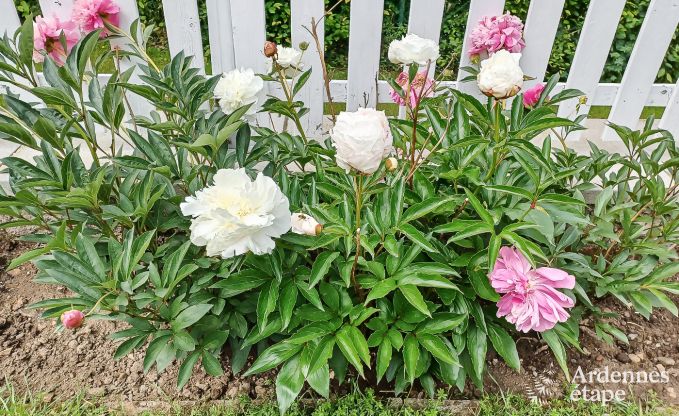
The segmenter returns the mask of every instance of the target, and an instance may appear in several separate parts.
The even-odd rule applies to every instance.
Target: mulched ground
[[[165,401],[230,399],[245,395],[254,398],[268,398],[274,395],[273,376],[269,374],[244,378],[230,373],[226,362],[224,375],[215,379],[197,368],[189,384],[179,392],[176,388],[177,366],[171,366],[160,376],[154,370],[143,374],[143,352],[136,352],[117,361],[111,360],[117,344],[106,336],[115,330],[117,323],[89,321],[79,330],[57,332],[53,321],[40,319],[38,311],[27,309],[28,305],[43,299],[67,295],[64,290],[31,282],[36,270],[29,264],[8,272],[4,268],[12,259],[33,246],[16,240],[16,236],[0,230],[0,376],[11,381],[18,391],[47,392],[46,401],[82,392],[94,396],[105,396],[108,402],[161,400]],[[655,397],[667,404],[679,404],[679,320],[666,311],[659,311],[648,321],[611,299],[600,304],[603,309],[619,314],[612,322],[630,337],[630,345],[619,343],[608,345],[599,340],[586,319],[581,326],[581,343],[584,353],[569,351],[569,366],[574,375],[579,366],[585,374],[591,370],[665,372],[669,378],[666,383],[593,383],[586,386],[591,389],[625,390],[627,399],[639,400]],[[513,392],[540,399],[563,396],[566,381],[545,344],[533,336],[525,336],[518,341],[519,352],[523,362],[522,373],[517,373],[507,367],[498,359],[490,355],[485,390],[492,392]],[[451,398],[476,398],[480,393],[471,387],[462,395],[451,389]],[[421,391],[413,388],[410,397],[425,397]],[[338,392],[349,387],[334,386],[333,391]],[[379,394],[389,395],[389,391],[377,388]]]

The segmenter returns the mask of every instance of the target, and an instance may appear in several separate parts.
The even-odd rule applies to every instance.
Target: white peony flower
[[[320,234],[323,228],[321,224],[317,220],[310,216],[303,213],[293,213],[291,217],[292,225],[292,232],[298,234],[316,236]]]
[[[330,134],[336,149],[336,164],[348,172],[352,167],[360,172],[369,174],[375,172],[384,158],[391,152],[393,143],[387,119],[384,111],[379,111],[369,108],[361,108],[354,112],[342,112],[338,115],[336,123]]]
[[[276,57],[276,61],[284,70],[286,77],[293,77],[297,75],[302,71],[304,66],[302,62],[302,52],[292,47],[286,47],[278,46]]]
[[[478,85],[480,89],[485,95],[494,97],[498,99],[504,99],[516,95],[520,90],[523,84],[524,75],[519,63],[521,57],[521,53],[511,53],[505,50],[500,50],[481,62],[481,68],[477,78]]]
[[[420,65],[426,65],[428,61],[435,62],[439,55],[439,47],[437,43],[430,39],[422,38],[414,34],[409,34],[400,40],[395,40],[390,43],[388,51],[388,57],[391,62],[397,64],[409,64],[416,63]]]
[[[256,113],[259,108],[257,104],[259,99],[259,95],[264,86],[263,79],[256,75],[252,69],[236,69],[231,71],[223,73],[215,87],[214,92],[215,97],[219,100],[219,104],[223,112],[228,114],[245,105],[252,104],[245,116],[250,116]]]
[[[206,246],[208,256],[220,255],[225,259],[251,251],[257,255],[271,253],[275,246],[274,240],[291,229],[291,216],[288,199],[272,179],[260,173],[253,182],[243,169],[221,169],[214,175],[214,184],[197,192],[195,197],[189,195],[180,206],[183,214],[193,218],[190,228],[192,243],[198,246]]]

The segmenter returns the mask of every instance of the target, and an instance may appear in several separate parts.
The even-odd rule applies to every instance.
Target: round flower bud
[[[379,167],[382,161],[392,150],[393,142],[385,112],[370,108],[360,108],[355,112],[342,112],[338,115],[336,123],[330,134],[336,150],[336,163],[348,173],[352,168],[362,173],[369,174],[374,173]]]
[[[270,41],[266,41],[268,42],[265,42],[263,51],[265,56],[270,58],[271,57],[275,56],[277,53],[277,47],[276,43]]]
[[[524,77],[523,71],[519,65],[521,54],[517,53],[511,53],[505,50],[500,50],[487,59],[481,62],[481,68],[477,78],[478,85],[480,89],[485,95],[494,97],[497,99],[505,99],[516,95],[520,90],[523,85]]]
[[[297,234],[315,236],[319,235],[322,231],[323,227],[319,222],[312,217],[302,213],[293,213],[291,216],[292,227],[291,231]]]
[[[422,38],[414,34],[409,34],[400,40],[395,40],[390,43],[388,51],[388,57],[391,62],[397,64],[411,64],[416,63],[420,65],[426,65],[428,61],[435,62],[439,55],[439,47],[436,42],[430,39]]]
[[[61,321],[65,328],[69,329],[73,329],[77,328],[81,326],[85,317],[83,313],[79,310],[71,310],[64,312],[61,316]]]
[[[387,171],[391,171],[389,172],[396,170],[398,166],[398,160],[394,157],[388,157],[390,158],[386,159],[385,164]]]
[[[307,50],[309,46],[309,42],[304,41],[299,44],[299,48],[301,51],[305,51]]]

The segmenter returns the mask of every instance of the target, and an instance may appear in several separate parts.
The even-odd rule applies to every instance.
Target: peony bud
[[[522,54],[508,52],[505,50],[500,50],[494,54],[489,58],[482,61],[480,71],[477,76],[477,80],[479,88],[485,95],[494,97],[497,99],[505,99],[517,94],[523,85],[523,79],[524,75],[519,63]]]
[[[71,311],[64,312],[61,316],[61,321],[64,326],[68,329],[73,329],[77,328],[81,326],[85,317],[83,313],[79,310],[69,310]]]
[[[312,217],[301,213],[293,213],[291,217],[292,227],[292,232],[298,234],[314,236],[318,235],[322,232],[323,226],[319,223]]]
[[[277,47],[276,43],[270,41],[266,41],[264,45],[264,55],[269,58],[275,56],[277,53]]]
[[[298,45],[300,50],[302,51],[306,51],[307,50],[309,46],[309,42],[303,41],[305,42],[302,42]]]
[[[545,84],[539,83],[534,86],[526,90],[523,95],[523,101],[524,107],[532,107],[536,105],[540,99],[541,95],[545,88]]]
[[[390,157],[386,159],[385,164],[387,171],[391,171],[389,172],[396,170],[398,166],[398,160],[394,157]]]
[[[352,168],[359,172],[366,174],[372,174],[378,169],[383,160],[392,152],[393,142],[387,118],[384,112],[369,108],[360,108],[354,112],[342,112],[338,115],[337,120],[330,134],[333,144],[336,149],[336,164],[348,173]]]

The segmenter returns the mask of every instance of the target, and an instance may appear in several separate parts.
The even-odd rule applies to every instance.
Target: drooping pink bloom
[[[525,47],[525,43],[523,39],[523,24],[521,19],[508,13],[500,16],[484,16],[473,30],[470,36],[471,45],[468,52],[471,57],[477,56],[484,52],[491,55],[499,50],[506,50],[512,53],[519,53]]]
[[[489,277],[492,286],[498,293],[505,294],[497,304],[498,308],[497,317],[504,317],[520,331],[525,332],[532,330],[542,332],[552,328],[559,322],[565,322],[569,317],[569,313],[565,310],[574,306],[574,300],[556,289],[573,289],[575,285],[575,278],[562,270],[554,268],[544,267],[533,269],[527,260],[516,248],[502,247],[499,252],[499,256]]]
[[[46,17],[37,16],[34,23],[34,45],[33,58],[35,62],[44,62],[44,53],[48,54],[55,62],[59,66],[63,65],[68,52],[75,43],[77,43],[79,36],[76,25],[71,21],[62,21],[55,15]],[[66,50],[60,39],[62,32],[64,37],[66,45]]]
[[[73,329],[77,328],[81,326],[83,322],[85,317],[83,313],[79,310],[71,310],[64,312],[61,316],[61,321],[65,328],[69,329]]]
[[[392,89],[390,91],[390,95],[394,103],[395,103],[401,106],[406,106],[406,97],[410,108],[415,108],[423,97],[429,97],[433,95],[434,91],[434,83],[432,79],[428,78],[425,71],[423,71],[416,74],[411,85],[409,87],[409,74],[402,71],[396,79],[396,83],[402,87],[405,95],[403,98],[396,90]]]
[[[523,95],[523,101],[524,107],[531,107],[535,106],[538,102],[542,93],[545,88],[545,84],[539,83],[526,90]]]
[[[80,27],[82,31],[89,32],[99,29],[104,29],[101,33],[100,37],[105,37],[109,34],[104,22],[117,27],[120,22],[120,7],[116,4],[114,0],[76,0],[73,6],[73,19]]]

